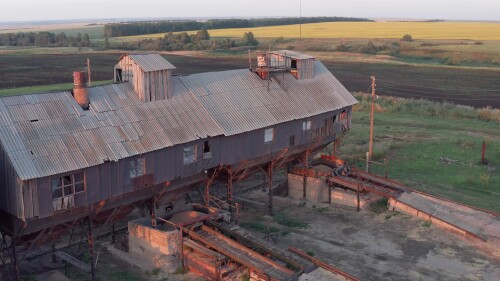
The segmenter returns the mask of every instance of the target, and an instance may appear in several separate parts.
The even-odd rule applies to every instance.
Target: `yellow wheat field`
[[[464,22],[335,22],[331,23],[302,24],[302,38],[400,38],[406,34],[411,34],[414,39],[448,39],[481,40],[500,40],[500,23]],[[288,26],[281,26],[250,28],[210,30],[210,35],[214,37],[241,37],[244,32],[252,31],[256,37],[272,37],[299,38],[299,25],[290,25]]]

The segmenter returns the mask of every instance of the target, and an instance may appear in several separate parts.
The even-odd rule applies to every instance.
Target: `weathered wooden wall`
[[[101,165],[85,169],[86,192],[75,194],[74,199],[76,208],[104,200],[118,197],[133,191],[137,188],[129,177],[129,162],[139,157],[145,157],[145,175],[153,174],[153,184],[184,178],[201,173],[220,164],[235,165],[244,161],[279,153],[285,148],[289,147],[290,136],[295,135],[295,147],[309,142],[302,128],[304,121],[311,121],[311,131],[322,127],[326,119],[339,115],[342,110],[338,110],[303,119],[282,123],[274,126],[274,140],[268,143],[264,143],[264,134],[265,128],[228,137],[221,136],[202,139],[188,143],[155,151],[139,156],[123,159],[117,162],[106,162]],[[37,192],[33,193],[38,195],[38,204],[33,206],[27,218],[41,218],[53,216],[51,178],[47,177],[30,182],[29,187],[37,187]],[[190,164],[183,164],[183,150],[185,146],[197,145],[197,161]],[[342,128],[342,123],[337,118],[334,127],[335,134],[324,137],[332,141]],[[212,158],[203,160],[203,145],[208,139]],[[25,196],[25,205],[33,204],[33,202],[28,202]],[[60,177],[60,174],[53,177]]]
[[[172,94],[171,70],[150,71],[146,72],[141,69],[137,63],[132,60],[129,56],[124,56],[115,67],[122,69],[122,73],[123,81],[127,81],[132,84],[134,89],[141,101],[146,102],[171,98]]]

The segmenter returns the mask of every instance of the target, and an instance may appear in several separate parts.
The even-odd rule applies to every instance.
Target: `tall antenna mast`
[[[301,18],[301,0],[299,0],[299,39],[301,39],[301,23],[302,25]]]
[[[88,57],[86,63],[87,64],[88,80],[88,87],[92,86],[91,85],[91,69],[90,60]]]

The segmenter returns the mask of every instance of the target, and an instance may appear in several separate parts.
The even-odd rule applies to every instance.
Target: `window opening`
[[[193,163],[197,161],[197,145],[191,145],[193,146],[188,146],[183,148],[183,163],[186,164],[184,165]]]
[[[53,211],[59,211],[75,207],[74,202],[74,195],[85,191],[85,186],[84,173],[80,172],[75,174],[67,175],[60,177],[56,177],[51,179],[51,183],[53,203]]]
[[[311,130],[312,124],[312,122],[310,121],[304,121],[303,124],[303,131],[306,131]]]
[[[212,156],[212,154],[210,150],[210,145],[209,141],[205,141],[204,143],[203,150],[203,159],[210,159]]]
[[[264,141],[265,143],[272,142],[274,138],[274,128],[268,128],[270,129],[266,129],[265,132],[264,137]]]
[[[143,157],[129,161],[129,178],[131,179],[143,176],[145,173],[145,158]]]

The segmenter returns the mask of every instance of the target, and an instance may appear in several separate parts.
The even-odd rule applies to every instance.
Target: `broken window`
[[[274,138],[274,128],[270,128],[265,130],[264,141],[265,143],[272,142]]]
[[[193,163],[197,161],[197,145],[191,145],[193,146],[188,146],[183,148],[183,163],[186,164],[184,165]]]
[[[116,69],[116,82],[122,82],[123,80],[122,73],[122,69],[118,69],[120,68]]]
[[[343,122],[347,121],[347,113],[344,109],[340,115],[339,120],[341,121],[345,121]]]
[[[307,131],[311,130],[312,123],[310,122],[312,121],[304,121],[303,124],[303,131]]]
[[[210,150],[210,145],[209,141],[205,141],[204,143],[203,150],[203,159],[210,159],[212,156],[212,154]]]
[[[131,179],[139,177],[144,175],[145,173],[145,158],[143,157],[141,157],[130,161],[129,164],[129,178]]]
[[[84,173],[80,172],[74,174],[62,176],[63,177],[55,177],[51,179],[52,194],[53,202],[53,210],[55,211],[66,210],[64,209],[74,208],[74,194],[80,193],[85,191],[85,186]]]
[[[204,144],[204,148],[203,152],[206,153],[210,152],[210,146],[209,141],[205,141]]]

